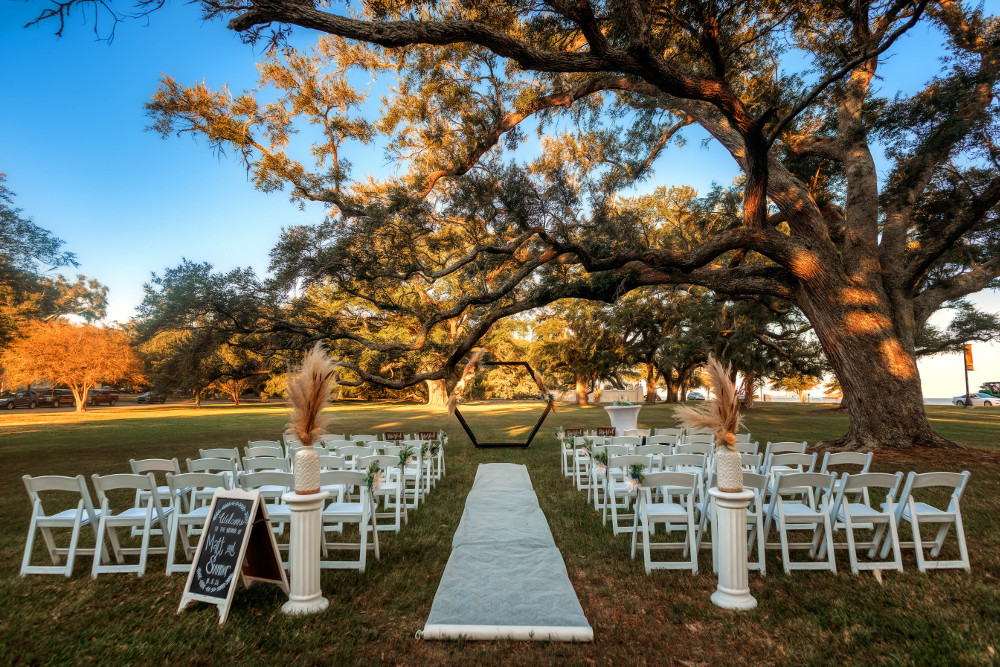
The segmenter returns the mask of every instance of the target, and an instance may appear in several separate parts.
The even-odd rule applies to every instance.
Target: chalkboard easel
[[[255,580],[277,584],[288,595],[289,587],[265,505],[258,491],[216,489],[198,544],[179,607],[178,614],[193,600],[217,605],[220,614],[219,625],[225,622],[235,592],[238,572],[247,587]]]

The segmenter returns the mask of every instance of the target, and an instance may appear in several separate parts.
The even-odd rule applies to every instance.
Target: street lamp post
[[[966,391],[964,405],[966,407],[970,407],[973,405],[970,394],[968,372],[973,369],[973,359],[972,355],[971,344],[965,344],[964,348],[965,387]]]

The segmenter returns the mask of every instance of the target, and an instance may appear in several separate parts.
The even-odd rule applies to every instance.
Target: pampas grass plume
[[[336,365],[331,361],[321,343],[317,343],[306,356],[298,369],[294,369],[289,373],[288,393],[292,409],[285,432],[294,435],[306,446],[312,446],[320,434],[324,433],[330,417],[322,412],[329,404]]]
[[[716,447],[724,446],[735,450],[735,434],[743,425],[740,413],[740,405],[735,387],[730,380],[728,367],[723,366],[721,362],[713,356],[709,356],[708,371],[711,386],[715,397],[703,406],[695,407],[682,406],[675,411],[675,415],[679,418],[681,425],[688,428],[709,428],[716,436]]]

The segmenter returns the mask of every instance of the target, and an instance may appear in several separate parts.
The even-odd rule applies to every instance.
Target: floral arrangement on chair
[[[635,492],[638,490],[639,486],[645,479],[644,471],[646,466],[640,463],[635,463],[630,465],[624,481],[629,492]]]
[[[607,451],[604,450],[593,456],[598,471],[606,475],[608,474],[608,468],[609,456]]]
[[[402,470],[409,463],[415,452],[413,445],[404,445],[399,452],[399,466]]]
[[[430,443],[426,441],[422,441],[420,448],[420,456],[421,460],[426,458],[430,448]]]
[[[585,437],[583,447],[584,454],[589,457],[593,457],[594,440],[589,437]]]
[[[384,481],[384,472],[382,471],[378,461],[372,461],[367,468],[364,481],[370,495],[371,494],[380,489]]]
[[[436,457],[441,449],[442,444],[440,440],[437,439],[430,441],[428,448],[431,456]]]
[[[716,462],[716,476],[718,487],[723,492],[739,492],[743,490],[742,462],[740,454],[736,448],[736,432],[743,426],[740,411],[740,402],[734,385],[730,380],[730,367],[724,365],[713,356],[709,356],[707,367],[714,398],[699,407],[679,407],[674,414],[680,418],[681,425],[690,428],[708,428],[715,434]]]

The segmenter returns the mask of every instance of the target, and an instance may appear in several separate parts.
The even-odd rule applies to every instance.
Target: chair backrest
[[[759,450],[759,442],[755,441],[751,442],[747,441],[736,441],[735,446],[736,450],[743,454],[757,454]]]
[[[171,459],[144,459],[138,460],[134,459],[130,459],[129,463],[133,474],[144,474],[148,472],[168,472],[176,474],[180,473],[180,468],[177,458]]]
[[[748,432],[744,433],[736,433],[735,436],[736,442],[751,442],[751,434]]]
[[[342,484],[349,486],[365,486],[365,473],[362,471],[338,470],[329,470],[320,472],[320,482],[321,486],[332,486]]]
[[[301,446],[302,444],[300,440],[296,435],[287,433],[282,435],[282,440],[286,448],[286,449],[292,446]]]
[[[150,498],[156,507],[160,505],[160,501],[157,491],[157,485],[152,473],[144,474],[128,474],[92,475],[92,482],[97,493],[99,501],[103,507],[106,503],[110,509],[113,502],[108,492],[116,490],[144,491],[150,493]],[[127,506],[133,506],[134,496],[129,499]]]
[[[275,447],[281,449],[282,447],[282,442],[279,440],[266,440],[249,440],[246,447]]]
[[[657,456],[673,454],[673,447],[668,444],[646,444],[635,448],[634,453],[636,455]]]
[[[399,461],[398,456],[388,455],[371,455],[358,457],[357,462],[357,469],[360,471],[365,471],[372,462],[377,462],[381,470],[388,471],[398,467]]]
[[[785,453],[783,454],[773,454],[765,460],[764,466],[765,472],[769,472],[776,466],[781,466],[794,468],[803,473],[812,472],[815,466],[817,454],[791,453]]]
[[[230,481],[225,474],[217,473],[183,473],[177,474],[167,473],[166,477],[168,485],[171,491],[171,497],[175,498],[182,494],[190,494],[191,501],[190,506],[195,508],[196,504],[195,500],[198,492],[217,488],[230,489]]]
[[[856,474],[846,473],[842,475],[839,487],[842,492],[848,492],[859,491],[866,488],[878,488],[889,489],[893,491],[893,495],[900,485],[903,477],[902,472],[895,473],[860,473]]]
[[[369,456],[374,453],[372,448],[358,445],[343,447],[337,449],[336,454],[346,460],[349,460],[364,456]]]
[[[574,439],[574,447],[583,447],[588,439],[596,446],[602,446],[606,444],[607,438],[603,437],[589,436],[576,436]]]
[[[762,494],[766,490],[768,483],[768,478],[766,475],[757,473],[744,471],[743,474],[743,484],[745,489],[751,489]]]
[[[229,458],[236,462],[238,468],[239,467],[241,458],[237,448],[210,448],[206,449],[199,449],[199,454],[200,458]]]
[[[345,465],[344,457],[332,454],[321,454],[319,462],[321,470],[326,469],[344,469]]]
[[[293,473],[287,472],[259,471],[257,472],[245,472],[240,475],[240,486],[246,490],[250,490],[265,486],[280,486],[289,489],[293,489],[295,485]]]
[[[762,454],[757,454],[741,453],[741,466],[746,473],[747,471],[756,473],[761,469],[762,461]]]
[[[323,442],[327,451],[331,453],[343,447],[357,446],[357,442],[347,439],[330,439]]]
[[[646,438],[646,445],[666,445],[672,448],[676,443],[678,436],[674,435],[660,434],[652,435]]]
[[[213,473],[217,472],[230,473],[234,478],[237,471],[237,466],[235,460],[228,458],[211,458],[204,458],[194,459],[188,458],[186,461],[188,472],[198,472]]]
[[[243,470],[246,472],[253,472],[269,470],[285,472],[291,472],[291,467],[287,459],[283,457],[262,457],[247,457],[243,459]]]
[[[670,487],[676,489],[690,489],[690,493],[694,495],[698,480],[698,475],[691,472],[678,472],[670,471],[668,472],[656,472],[644,474],[644,480],[640,483],[640,487],[648,489],[659,487]]]
[[[712,429],[705,427],[695,427],[686,429],[685,435],[694,435],[713,434]]]
[[[609,456],[620,456],[629,454],[629,445],[620,445],[610,444],[604,446],[603,450],[607,452]]]
[[[650,435],[651,433],[650,429],[626,429],[623,434],[625,436],[633,436],[646,437]]]
[[[685,441],[683,444],[680,444],[675,447],[675,454],[702,454],[706,456],[710,456],[714,448],[714,444],[710,443],[689,443]]]
[[[328,443],[333,442],[338,442],[348,440],[345,434],[322,434],[318,436],[318,441],[324,445],[328,445]]]
[[[355,442],[361,442],[378,441],[378,436],[374,434],[352,434],[349,439]]]
[[[62,476],[35,476],[23,475],[22,479],[33,506],[37,506],[41,512],[45,512],[42,502],[41,494],[46,494],[50,491],[63,493],[68,492],[77,494],[81,497],[77,504],[82,502],[88,518],[91,522],[96,522],[96,515],[93,502],[87,489],[84,475],[78,475],[74,477]]]
[[[655,428],[653,432],[653,436],[658,436],[662,435],[669,436],[676,438],[683,435],[683,428],[667,427],[669,428]]]
[[[908,476],[902,492],[899,497],[899,505],[905,504],[915,489],[938,487],[951,488],[953,492],[949,501],[949,508],[954,509],[961,497],[970,476],[968,470],[961,473],[945,472],[938,472],[920,473],[910,472]]]
[[[610,438],[608,444],[613,445],[619,445],[635,447],[642,444],[642,436],[626,435],[623,436],[615,436]]]
[[[771,454],[795,453],[804,453],[807,445],[806,441],[798,442],[787,441],[775,442],[768,441],[765,448],[764,456],[765,462]]]
[[[780,491],[787,490],[809,488],[818,490],[829,496],[832,492],[836,479],[836,475],[814,472],[785,472],[776,474],[775,496],[780,498]]]
[[[851,466],[860,467],[853,474],[868,473],[872,461],[873,453],[849,452],[825,452],[821,465],[820,472],[830,472],[829,468],[833,466]]]
[[[284,457],[284,449],[280,444],[274,445],[253,445],[251,444],[246,447],[244,451],[245,457]]]
[[[624,470],[635,464],[643,465],[646,472],[650,471],[652,467],[651,455],[639,455],[631,454],[627,455],[609,456],[609,460],[608,464],[609,468],[620,468]]]
[[[705,454],[686,453],[684,454],[672,454],[661,457],[661,465],[664,469],[675,468],[680,466],[689,467],[705,468],[707,457]]]
[[[683,445],[708,444],[710,447],[713,446],[715,442],[715,436],[710,433],[697,433],[693,434],[685,435],[683,439]]]

